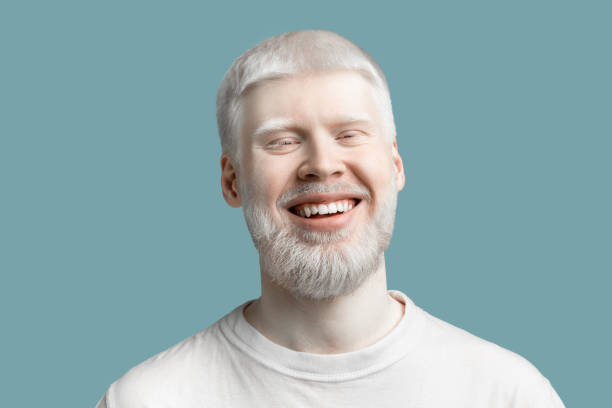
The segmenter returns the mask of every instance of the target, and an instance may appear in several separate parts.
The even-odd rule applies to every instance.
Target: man
[[[221,83],[216,106],[223,153],[221,159],[223,196],[230,206],[241,207],[260,258],[262,297],[244,304],[210,327],[130,370],[107,390],[97,407],[119,408],[152,407],[284,407],[288,406],[329,407],[520,407],[556,408],[564,406],[547,380],[525,359],[430,316],[400,292],[386,290],[384,254],[393,229],[397,195],[405,183],[402,161],[398,151],[389,93],[383,72],[368,54],[341,36],[327,31],[303,31],[276,36],[252,48],[235,61]]]

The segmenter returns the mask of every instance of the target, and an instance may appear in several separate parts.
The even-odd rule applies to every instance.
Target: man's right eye
[[[294,148],[299,144],[299,140],[292,138],[284,138],[280,139],[276,139],[266,144],[266,149],[276,151],[286,151],[290,150]]]

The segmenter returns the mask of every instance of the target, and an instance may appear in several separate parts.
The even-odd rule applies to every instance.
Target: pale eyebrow
[[[262,135],[269,133],[294,129],[297,127],[296,122],[288,118],[274,118],[265,121],[254,130],[251,134],[251,138],[256,138]],[[333,127],[340,127],[360,123],[364,123],[372,126],[375,125],[375,121],[368,115],[364,114],[350,114],[333,118],[327,122]]]
[[[256,138],[261,135],[273,132],[287,130],[295,128],[296,124],[293,120],[286,118],[276,118],[265,121],[252,132],[251,135],[252,138]]]
[[[328,122],[334,127],[341,127],[349,125],[358,124],[366,124],[372,126],[374,126],[376,123],[371,117],[365,114],[351,114],[335,118]]]

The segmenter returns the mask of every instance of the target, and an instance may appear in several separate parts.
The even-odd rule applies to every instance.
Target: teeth
[[[329,208],[324,204],[319,204],[318,209],[319,211],[317,212],[321,215],[325,215],[329,213]]]
[[[301,205],[296,208],[296,214],[302,217],[308,218],[312,216],[318,214],[323,215],[340,213],[344,213],[350,211],[354,206],[354,200],[343,200],[335,202],[322,204],[313,204]]]

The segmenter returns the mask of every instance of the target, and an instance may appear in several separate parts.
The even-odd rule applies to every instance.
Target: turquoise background
[[[612,223],[611,164],[611,7],[604,1],[533,1],[321,2],[208,3],[203,1],[49,1],[3,1],[0,5],[0,291],[2,406],[93,407],[106,388],[129,368],[208,325],[259,292],[257,258],[239,210],[226,207],[220,193],[219,147],[215,118],[215,91],[228,66],[246,49],[275,34],[309,27],[336,30],[369,51],[387,73],[408,182],[400,197],[395,235],[387,256],[390,288],[402,290],[428,312],[525,356],[548,377],[568,407],[603,406],[609,399]]]

